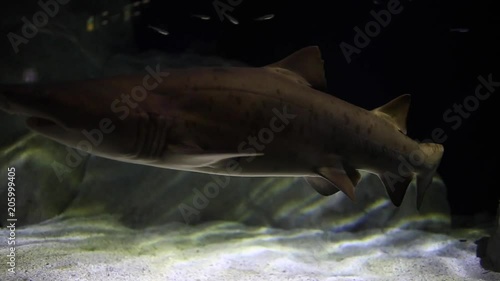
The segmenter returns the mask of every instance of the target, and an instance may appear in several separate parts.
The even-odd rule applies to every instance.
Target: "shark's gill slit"
[[[163,116],[159,116],[159,120],[158,125],[159,123],[158,129],[159,133],[157,134],[159,137],[157,140],[158,144],[156,153],[155,153],[157,157],[162,157],[164,153],[167,146],[168,141],[167,140],[168,132],[170,128],[167,123],[167,121]]]
[[[162,141],[162,134],[163,136],[165,130],[164,126],[165,122],[164,121],[165,119],[161,116],[157,114],[153,113],[148,113],[151,129],[151,143],[150,141],[151,148],[149,152],[149,157],[153,159],[155,159],[159,158],[160,154],[160,148]]]
[[[152,160],[161,157],[167,146],[167,141],[168,125],[165,118],[155,113],[147,112],[141,115],[138,123],[136,142],[134,146],[134,150],[133,157],[139,159],[139,158]]]
[[[133,147],[132,154],[133,155],[131,155],[133,159],[138,159],[140,158],[142,149],[144,146],[146,134],[145,132],[147,127],[146,125],[147,123],[148,116],[145,114],[141,114],[140,117],[137,122],[137,126],[135,142]]]
[[[151,113],[147,112],[147,117],[148,115],[146,126],[146,133],[144,145],[141,150],[140,153],[144,159],[150,159],[151,155],[151,153],[154,149],[153,146],[154,136],[155,138],[156,127],[157,127],[155,123],[156,119],[154,117]]]

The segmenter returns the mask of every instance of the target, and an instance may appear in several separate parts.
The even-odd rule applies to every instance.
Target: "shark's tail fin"
[[[422,204],[425,193],[432,182],[432,180],[440,163],[444,151],[444,147],[440,144],[430,143],[421,143],[418,148],[423,152],[424,160],[423,158],[422,168],[418,170],[417,177],[417,207],[419,210]]]
[[[391,200],[396,206],[400,206],[402,202],[408,186],[416,174],[417,178],[417,209],[421,206],[425,192],[431,183],[434,175],[440,163],[444,150],[442,145],[431,143],[421,143],[417,152],[421,152],[417,160],[413,161],[422,163],[410,163],[414,166],[411,174],[404,177],[397,175],[395,177],[391,172],[378,174],[385,186]],[[396,98],[384,105],[371,111],[377,116],[387,121],[403,134],[407,134],[406,125],[407,115],[410,104],[411,96],[407,94]]]

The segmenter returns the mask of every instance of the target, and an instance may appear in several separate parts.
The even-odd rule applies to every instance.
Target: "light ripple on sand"
[[[332,233],[317,229],[284,230],[261,227],[248,227],[237,223],[225,222],[215,222],[194,226],[175,223],[138,230],[129,229],[117,223],[113,217],[57,219],[17,230],[17,276],[6,275],[5,270],[0,273],[0,280],[99,280],[104,277],[108,280],[333,280],[417,280],[500,280],[500,274],[481,269],[475,253],[476,247],[474,241],[486,234],[477,230],[447,235],[421,231],[396,229],[363,231],[356,233]],[[0,255],[5,256],[8,252],[2,247]],[[7,237],[6,231],[2,230],[1,237]],[[467,242],[460,242],[458,238],[465,238]]]

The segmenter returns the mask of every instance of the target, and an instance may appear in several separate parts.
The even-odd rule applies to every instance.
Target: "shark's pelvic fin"
[[[301,49],[280,61],[267,66],[265,67],[271,68],[284,69],[290,71],[304,79],[309,85],[318,90],[326,90],[326,81],[324,71],[323,61],[321,57],[321,52],[317,46],[312,46]],[[280,73],[287,74],[284,71]]]
[[[322,167],[317,170],[318,174],[331,183],[338,189],[347,195],[351,200],[355,201],[355,192],[353,183],[349,177],[345,170],[340,169],[331,167]]]
[[[354,186],[357,186],[361,178],[361,174],[354,168],[345,163],[343,165],[344,170]]]
[[[305,177],[306,181],[320,194],[326,196],[332,195],[336,193],[341,190],[348,195],[348,197],[354,200],[354,187],[357,185],[361,178],[361,174],[355,169],[348,165],[344,164],[340,167],[323,167],[317,170],[319,177]]]
[[[406,94],[400,96],[396,98],[384,105],[373,110],[374,113],[380,117],[385,119],[394,124],[401,132],[405,134],[407,133],[406,124],[408,112],[411,100],[411,95]]]
[[[320,177],[306,177],[305,179],[311,187],[315,189],[318,193],[324,196],[329,196],[334,194],[338,192],[340,190],[334,186],[331,182],[324,178]]]

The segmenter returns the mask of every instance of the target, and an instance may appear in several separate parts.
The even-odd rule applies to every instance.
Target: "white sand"
[[[284,230],[260,227],[248,227],[237,223],[216,222],[193,226],[176,223],[153,228],[134,230],[122,226],[110,217],[59,219],[17,230],[16,235],[17,242],[16,275],[8,274],[3,262],[0,280],[191,280],[403,280],[500,280],[500,273],[490,272],[481,268],[475,253],[476,249],[475,240],[485,235],[482,231],[469,230],[446,235],[413,230],[388,229],[384,230],[369,230],[357,233],[333,233],[316,229]],[[0,253],[4,261],[8,250],[3,245]],[[8,233],[3,229],[0,233],[4,244]],[[459,239],[468,240],[462,243]]]

